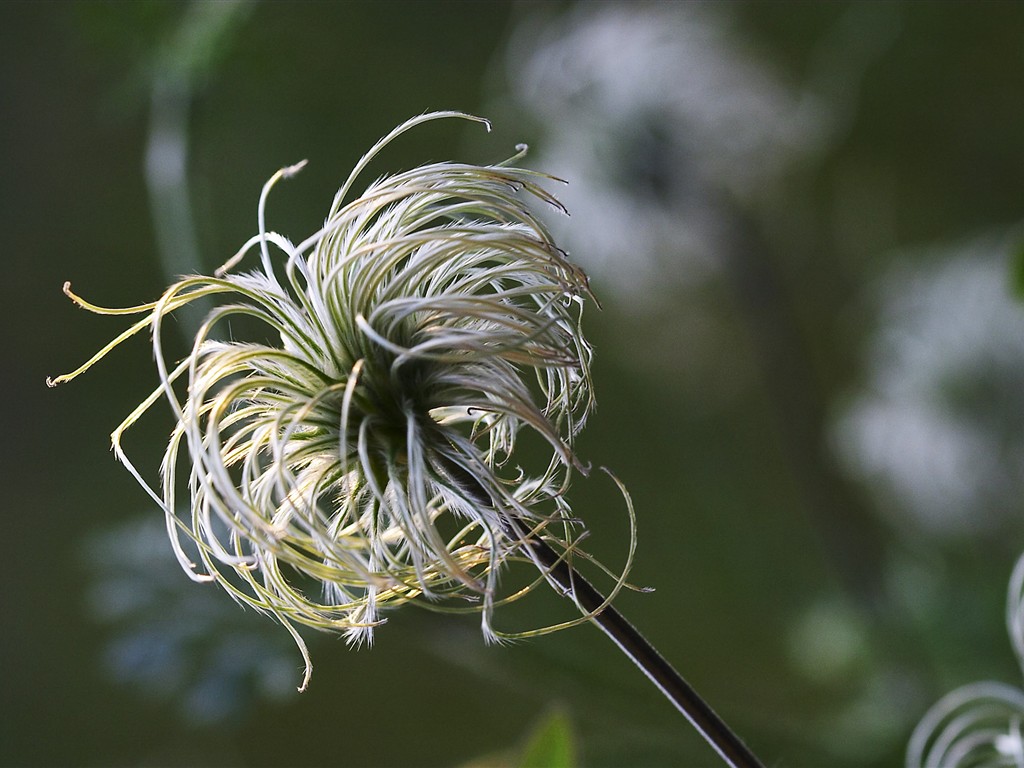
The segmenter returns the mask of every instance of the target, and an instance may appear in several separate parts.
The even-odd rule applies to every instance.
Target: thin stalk
[[[725,722],[654,647],[617,609],[610,605],[591,617],[591,621],[607,635],[640,669],[676,707],[728,765],[734,768],[763,768],[763,764]],[[589,613],[598,610],[605,601],[605,597],[546,543],[532,538],[528,544],[537,560],[545,567],[550,581],[557,585],[564,595],[575,601],[582,610]],[[527,540],[517,521],[512,521],[512,525],[519,530],[520,538]]]
[[[763,764],[725,722],[636,628],[613,605],[604,606],[606,598],[548,544],[529,535],[520,522],[513,518],[506,518],[507,534],[531,549],[532,557],[545,571],[548,578],[564,596],[573,600],[582,611],[592,615],[590,620],[608,636],[631,661],[643,672],[689,721],[726,764],[734,768],[764,768]],[[488,494],[472,475],[453,463],[446,462],[443,470],[481,505],[490,505]]]

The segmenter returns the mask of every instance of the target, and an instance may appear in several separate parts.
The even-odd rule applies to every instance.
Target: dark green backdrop
[[[187,96],[188,184],[199,262],[182,269],[213,269],[254,232],[261,183],[280,166],[308,157],[309,168],[274,195],[271,225],[298,239],[318,225],[341,178],[373,141],[408,116],[439,107],[483,113],[499,121],[489,137],[457,123],[433,124],[390,148],[376,172],[436,159],[500,160],[525,139],[542,165],[564,119],[601,130],[602,102],[561,100],[556,111],[530,110],[514,63],[531,44],[584,25],[596,7],[504,2],[259,3],[240,9],[207,48],[180,3],[0,3],[3,283],[2,582],[0,762],[5,765],[455,765],[514,747],[553,706],[569,714],[585,766],[711,764],[708,749],[596,630],[586,627],[506,648],[484,648],[475,624],[408,610],[395,612],[372,651],[350,651],[336,638],[315,638],[313,685],[297,695],[300,661],[281,630],[186,580],[144,523],[160,515],[108,451],[108,433],[155,382],[149,349],[140,339],[73,384],[48,391],[43,379],[74,367],[121,328],[116,319],[87,316],[60,295],[65,280],[99,304],[125,305],[155,298],[167,282],[166,254],[188,246],[186,231],[160,245],[144,168],[154,81],[177,82]],[[978,316],[998,298],[1011,307],[997,319],[989,361],[935,386],[944,413],[976,425],[995,478],[958,502],[961,525],[939,529],[902,510],[912,505],[886,468],[886,450],[844,460],[844,415],[880,391],[893,338],[930,343],[930,325],[905,319],[930,297],[928,280],[968,245],[965,270],[935,302],[959,318],[972,261],[1010,271],[1024,203],[1024,5],[1005,3],[875,4],[743,3],[689,9],[703,20],[691,39],[719,41],[830,124],[827,139],[795,150],[783,169],[738,190],[717,176],[665,194],[687,163],[671,154],[683,145],[699,169],[703,144],[687,140],[672,104],[635,117],[635,164],[626,163],[611,139],[598,154],[622,193],[652,209],[713,211],[712,268],[689,280],[689,261],[661,245],[656,280],[637,287],[595,268],[594,287],[606,306],[586,319],[597,353],[598,411],[580,445],[585,458],[613,468],[634,494],[641,536],[633,580],[657,591],[623,595],[619,605],[771,765],[894,765],[920,715],[946,690],[979,678],[1021,683],[1001,620],[1006,578],[1023,545],[1020,453],[1024,323],[1006,297],[979,300]],[[593,526],[593,550],[617,564],[624,550],[622,509],[608,482],[598,476],[573,488],[574,505]],[[740,109],[717,132],[718,151],[738,146],[761,118]],[[531,625],[561,615],[556,599],[538,596],[517,606],[512,618]],[[132,440],[141,464],[154,467],[167,429],[155,422]],[[634,67],[625,29],[601,55],[614,71]],[[724,80],[706,116],[735,93],[762,90],[748,75]],[[918,477],[950,481],[949,466],[922,453]],[[569,165],[540,168],[585,187]],[[626,220],[638,240],[651,225],[639,214]],[[775,139],[739,158],[756,167]],[[595,63],[577,56],[557,66],[584,71]],[[937,356],[981,343],[970,333]],[[631,7],[625,15],[666,12],[665,5]]]

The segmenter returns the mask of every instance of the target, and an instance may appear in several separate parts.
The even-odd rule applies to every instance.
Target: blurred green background
[[[43,379],[74,368],[123,326],[76,310],[59,291],[65,279],[96,303],[119,306],[155,299],[176,273],[213,270],[256,230],[256,203],[262,183],[278,168],[308,157],[305,171],[274,193],[268,226],[298,239],[318,226],[347,170],[375,140],[406,118],[430,109],[461,109],[493,118],[493,133],[451,122],[429,124],[390,147],[371,175],[443,158],[495,163],[529,142],[527,164],[570,181],[557,191],[574,215],[556,225],[561,244],[590,272],[604,310],[589,312],[600,407],[579,446],[583,458],[612,468],[632,491],[640,524],[634,581],[657,591],[623,594],[618,605],[771,765],[897,765],[916,721],[941,694],[982,677],[1021,684],[1002,620],[1006,578],[1024,543],[1024,312],[1013,294],[1024,228],[1024,5],[1008,3],[798,3],[660,4],[473,2],[227,3],[5,3],[0,6],[3,119],[2,229],[6,244],[3,480],[0,764],[7,765],[455,766],[517,749],[549,711],[565,713],[583,766],[707,765],[716,760],[695,734],[597,631],[587,626],[507,648],[484,648],[476,623],[406,609],[393,613],[372,651],[349,651],[338,638],[310,637],[315,670],[309,692],[296,694],[302,663],[285,633],[178,572],[154,508],[108,451],[108,434],[156,382],[146,342],[129,344],[84,378],[50,391]],[[592,527],[591,548],[612,565],[625,554],[625,516],[610,483],[599,474],[573,487],[574,506]],[[129,445],[141,466],[155,467],[169,426],[154,418]],[[524,627],[565,616],[557,598],[536,594],[512,611]]]

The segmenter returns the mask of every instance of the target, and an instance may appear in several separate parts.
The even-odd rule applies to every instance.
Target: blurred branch
[[[884,579],[887,549],[885,532],[833,461],[825,443],[828,395],[821,390],[811,357],[779,271],[754,220],[732,205],[734,241],[725,259],[726,275],[750,333],[764,385],[775,408],[785,450],[804,497],[814,527],[826,553],[847,593],[854,597],[867,614],[876,617],[886,602]]]
[[[201,259],[189,192],[188,166],[189,154],[189,125],[192,101],[203,79],[209,76],[216,64],[226,53],[229,35],[240,23],[248,12],[250,4],[237,0],[212,3],[198,2],[189,5],[174,33],[154,58],[150,80],[150,127],[145,156],[145,175],[161,268],[168,283],[200,269]],[[183,331],[198,324],[208,307],[199,301],[182,310]]]
[[[162,272],[169,283],[181,276],[196,271],[200,263],[199,250],[191,208],[187,170],[189,150],[188,127],[191,97],[187,87],[176,81],[155,75],[151,91],[150,126],[145,155],[145,175],[152,219],[157,241],[157,251]],[[181,314],[191,327],[206,312],[204,307],[193,305],[183,309]]]

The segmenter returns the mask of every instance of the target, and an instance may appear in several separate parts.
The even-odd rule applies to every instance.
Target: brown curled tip
[[[75,306],[80,307],[82,306],[75,295],[71,291],[71,281],[65,281],[62,287],[62,292],[72,301]]]

